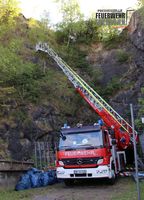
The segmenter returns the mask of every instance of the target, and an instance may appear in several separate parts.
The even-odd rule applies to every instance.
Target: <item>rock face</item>
[[[142,50],[140,51],[144,51],[144,21],[143,23],[144,16],[143,12],[144,8],[139,9],[141,10],[135,12],[132,17],[130,21],[129,27],[128,28],[131,41],[136,47],[136,48]]]
[[[141,95],[141,88],[144,87],[144,78],[143,80],[144,74],[144,22],[143,24],[144,15],[140,13],[142,12],[136,11],[133,15],[130,21],[130,23],[128,27],[128,40],[125,47],[127,52],[128,52],[132,55],[131,57],[131,61],[129,64],[129,68],[126,73],[122,75],[121,82],[122,84],[126,84],[130,86],[126,89],[118,92],[111,100],[112,105],[117,108],[118,112],[122,114],[123,113],[126,115],[128,111],[129,104],[132,103],[136,106]],[[138,107],[136,107],[135,113],[137,113],[138,109]]]
[[[75,115],[71,115],[69,112],[63,116],[64,115],[60,110],[53,106],[48,104],[46,105],[36,105],[38,106],[30,105],[25,105],[23,108],[27,114],[27,116],[25,119],[21,120],[18,118],[11,119],[11,121],[8,120],[9,113],[3,117],[6,118],[1,122],[0,131],[0,141],[1,145],[0,158],[3,159],[26,160],[30,160],[34,154],[34,142],[39,141],[45,141],[49,142],[52,146],[56,143],[59,137],[59,132],[65,121],[66,122],[71,125],[75,125],[79,122],[84,122],[88,124],[95,121],[96,117],[94,112],[92,112],[86,105],[86,109],[82,102],[82,106],[79,106]],[[20,110],[20,108],[17,109]]]
[[[143,12],[138,10],[133,15],[131,19],[128,27],[121,33],[121,37],[125,36],[124,41],[119,43],[116,48],[111,48],[108,50],[104,48],[99,45],[93,46],[93,47],[87,59],[92,63],[95,68],[101,69],[102,73],[102,77],[99,83],[103,86],[103,90],[107,91],[108,87],[107,87],[110,82],[111,84],[112,79],[115,78],[117,79],[120,85],[120,89],[117,89],[112,96],[110,96],[108,100],[111,106],[120,114],[125,118],[130,118],[130,103],[133,103],[134,107],[136,105],[135,114],[139,111],[137,106],[139,98],[141,97],[141,88],[144,87],[144,78],[143,80],[144,74],[144,14],[140,14]],[[119,62],[121,59],[121,55],[123,56],[126,54],[128,55],[128,59],[124,62]],[[119,50],[122,54],[119,56]]]
[[[55,91],[56,95],[51,94],[53,99],[43,99],[40,104],[36,105],[28,104],[13,108],[4,114],[3,119],[0,124],[0,141],[2,148],[0,151],[0,158],[11,158],[17,160],[26,160],[31,159],[33,148],[34,150],[34,142],[39,140],[56,141],[58,138],[60,127],[66,122],[72,126],[78,123],[89,124],[97,121],[98,117],[87,105],[74,91],[69,89],[70,85],[64,85],[64,87],[68,87],[67,94],[60,93],[60,95]],[[141,89],[144,85],[144,26],[142,26],[143,18],[137,11],[133,15],[129,25],[128,30],[124,30],[123,34],[127,34],[127,38],[124,43],[120,43],[117,48],[107,50],[100,44],[92,45],[86,58],[89,63],[92,64],[94,69],[99,69],[102,73],[99,83],[104,90],[114,77],[116,77],[122,87],[115,92],[113,96],[109,96],[109,102],[116,111],[126,118],[129,116],[129,104],[132,103],[136,106],[141,93]],[[118,59],[118,54],[120,50],[129,54],[129,59],[121,63]],[[48,58],[45,63],[57,71],[59,70],[55,64]],[[20,115],[17,117],[10,117],[10,112],[12,112],[19,113],[22,109],[22,113],[26,112],[26,116]],[[39,60],[38,54],[33,61],[37,64]],[[44,89],[46,93],[52,93],[46,88]],[[59,82],[55,85],[58,91]],[[53,100],[58,99],[54,106]],[[62,83],[66,80],[61,77]],[[71,90],[72,94],[69,94]],[[90,83],[91,80],[87,82]],[[63,90],[62,86],[61,90]]]
[[[8,124],[12,124],[7,121],[3,121],[3,123],[1,123],[1,128],[0,130],[2,141],[7,141],[8,146],[6,146],[6,148],[8,152],[4,152],[2,158],[4,159],[6,153],[7,157],[7,158],[11,158],[17,160],[30,160],[34,150],[34,142],[39,140],[44,137],[48,139],[49,138],[57,139],[57,133],[60,128],[60,124],[63,122],[59,119],[59,115],[52,106],[42,106],[35,107],[35,108],[29,105],[30,106],[25,106],[25,110],[27,111],[28,115],[28,119],[25,119],[23,123],[21,120],[19,120],[15,121],[15,125],[11,126]]]

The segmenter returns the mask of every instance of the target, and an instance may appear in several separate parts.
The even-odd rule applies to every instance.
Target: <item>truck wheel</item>
[[[66,179],[68,180],[64,180],[65,185],[68,186],[72,186],[74,184],[74,180],[69,179],[71,180]]]
[[[112,185],[115,183],[116,179],[116,175],[114,167],[114,164],[112,167],[112,171],[111,169],[112,173],[112,178],[109,179],[109,184]]]

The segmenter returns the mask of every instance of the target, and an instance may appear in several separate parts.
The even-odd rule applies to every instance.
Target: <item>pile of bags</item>
[[[49,170],[45,172],[37,169],[36,168],[32,168],[25,173],[25,174],[20,177],[20,179],[17,184],[15,188],[16,191],[23,190],[31,188],[43,187],[49,185],[53,184],[57,182],[56,174],[55,170]]]

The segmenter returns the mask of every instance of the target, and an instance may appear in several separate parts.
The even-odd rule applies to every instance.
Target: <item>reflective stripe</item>
[[[103,109],[105,110],[107,114],[113,118],[114,122],[125,130],[129,136],[131,140],[132,141],[133,141],[132,134],[132,128],[116,111],[100,96],[75,72],[69,65],[62,60],[52,48],[51,49],[47,43],[38,43],[36,46],[36,51],[40,51],[39,50],[47,53],[55,60],[58,65],[74,86],[75,88],[79,88],[81,91],[89,101],[90,106],[91,104],[95,107],[100,111]],[[137,133],[135,130],[135,135],[137,139]],[[115,125],[113,124],[109,125],[111,126]]]

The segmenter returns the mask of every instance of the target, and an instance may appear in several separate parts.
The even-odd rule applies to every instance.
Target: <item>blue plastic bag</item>
[[[31,188],[31,184],[30,177],[28,174],[23,174],[25,175],[21,176],[20,180],[16,186],[15,188],[17,191]]]
[[[50,185],[56,183],[57,182],[56,173],[54,170],[51,170],[47,172],[49,177],[49,183]]]
[[[42,172],[40,175],[40,182],[41,186],[45,186],[49,185],[49,177],[47,172]]]
[[[41,187],[53,184],[57,182],[56,174],[55,170],[50,170],[46,172],[43,172],[35,168],[30,168],[32,169],[28,170],[26,174],[22,175],[20,179],[15,188],[16,191],[17,189],[17,191],[26,189],[33,188]]]
[[[34,173],[30,175],[30,179],[32,188],[40,187],[41,186],[40,182],[39,178],[40,180],[40,173],[38,172],[39,173]]]

